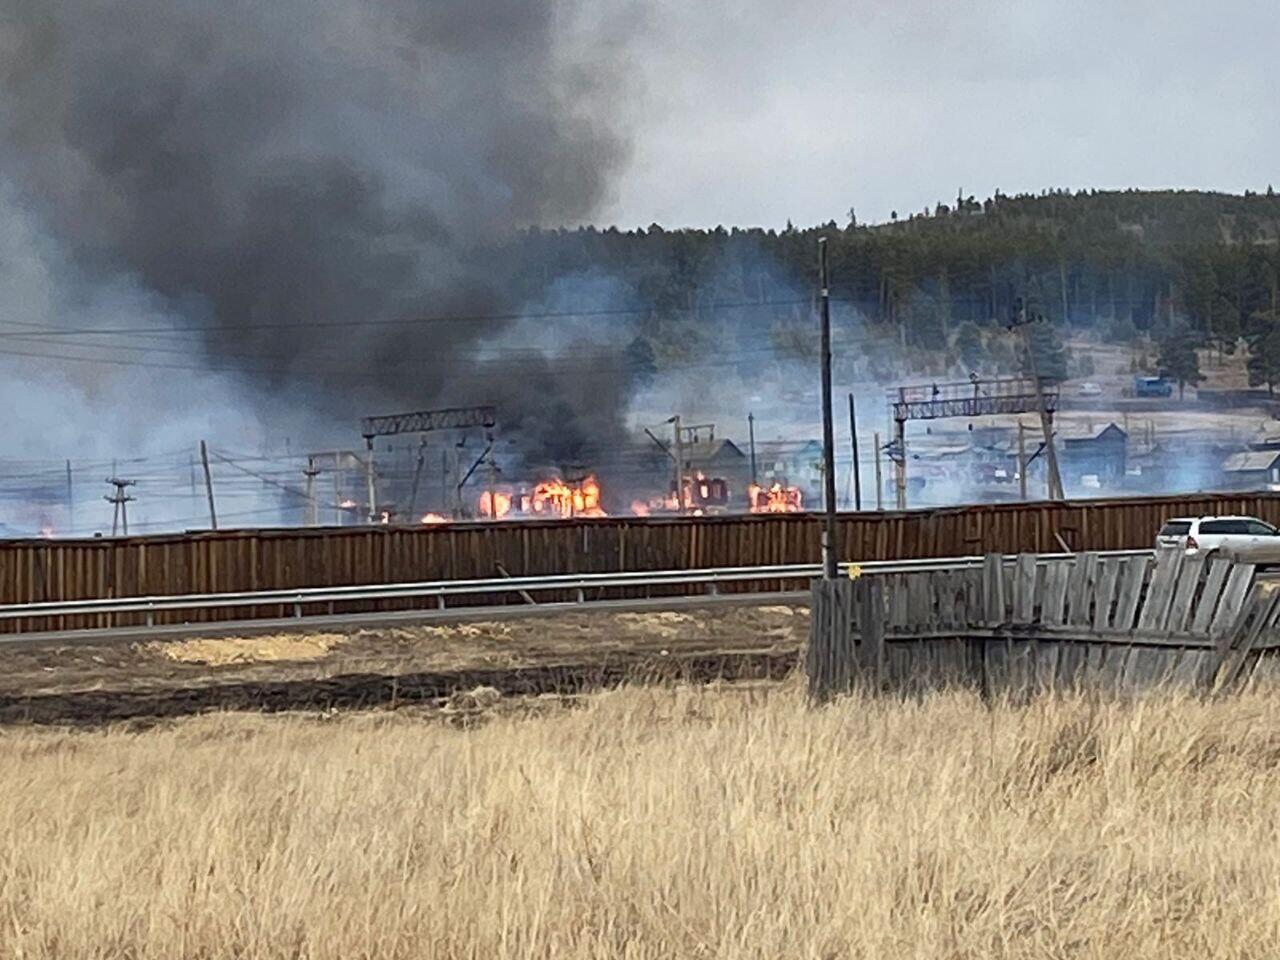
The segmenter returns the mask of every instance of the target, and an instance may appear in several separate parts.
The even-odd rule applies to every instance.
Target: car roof
[[[1187,516],[1171,517],[1166,519],[1163,523],[1188,522],[1190,523],[1217,520],[1253,520],[1261,522],[1266,522],[1257,517],[1245,515],[1203,515],[1194,517]]]
[[[1255,516],[1243,515],[1204,515],[1196,518],[1177,518],[1183,520],[1190,519],[1200,522],[1219,520],[1246,520],[1262,522],[1266,522]]]

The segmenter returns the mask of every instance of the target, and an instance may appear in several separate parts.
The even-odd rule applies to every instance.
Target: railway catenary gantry
[[[365,417],[362,421],[362,435],[366,443],[366,460],[365,467],[368,503],[368,521],[375,524],[379,519],[376,498],[376,483],[373,440],[377,437],[414,433],[423,434],[434,431],[465,429],[479,427],[484,429],[487,445],[481,459],[491,455],[493,440],[493,431],[496,424],[496,409],[491,406],[478,406],[445,408]],[[414,482],[415,496],[422,462],[420,455]],[[492,499],[492,469],[490,475],[490,495]]]
[[[905,426],[908,421],[1018,414],[1039,412],[1046,418],[1050,436],[1052,431],[1052,418],[1058,407],[1059,393],[1057,387],[1042,383],[1039,391],[1033,377],[998,378],[984,379],[973,376],[968,381],[900,386],[888,391],[888,404],[895,427],[894,441],[888,447],[895,466],[895,482],[898,509],[906,508],[906,447]]]

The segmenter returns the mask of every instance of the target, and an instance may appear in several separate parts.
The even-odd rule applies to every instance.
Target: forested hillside
[[[829,236],[834,295],[901,350],[962,352],[978,366],[995,330],[1008,320],[1019,297],[1061,332],[1084,329],[1111,343],[1149,335],[1180,378],[1195,383],[1194,356],[1196,347],[1250,351],[1252,380],[1259,384],[1280,383],[1280,200],[1269,187],[1265,193],[1240,196],[1197,192],[1052,192],[1035,196],[964,197],[879,225],[860,225],[851,210],[847,223],[778,231],[753,229],[664,230],[658,224],[637,232],[592,228],[524,233],[505,252],[517,286],[531,295],[556,277],[595,277],[597,282],[562,293],[578,303],[606,292],[611,306],[643,309],[642,327],[656,340],[659,355],[674,328],[695,337],[728,311],[739,319],[760,314],[738,304],[771,304],[775,340],[780,303],[799,318],[814,288],[816,238]]]

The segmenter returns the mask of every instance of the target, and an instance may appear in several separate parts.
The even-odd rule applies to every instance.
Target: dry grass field
[[[469,702],[471,724],[446,724],[417,711],[265,716],[221,714],[168,722],[147,730],[78,732],[12,727],[0,733],[0,956],[16,958],[709,958],[1270,957],[1280,940],[1280,714],[1263,692],[1214,703],[1157,698],[1129,704],[1058,700],[991,708],[959,692],[917,703],[852,699],[809,712],[796,681],[780,685],[630,688],[571,701]]]

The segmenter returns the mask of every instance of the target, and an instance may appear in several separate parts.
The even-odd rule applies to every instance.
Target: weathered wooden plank
[[[1008,665],[1007,691],[1009,696],[1016,701],[1023,701],[1037,694],[1037,642],[1033,640],[1017,639],[1011,641],[1009,652]]]
[[[1209,571],[1202,589],[1190,627],[1191,632],[1202,634],[1208,633],[1228,576],[1233,566],[1230,561],[1219,558],[1215,558],[1210,565]]]
[[[1091,691],[1112,692],[1118,688],[1119,681],[1128,653],[1128,648],[1118,646],[1113,648],[1100,644],[1088,644],[1085,648],[1080,677],[1082,687]]]
[[[1003,557],[999,554],[989,554],[984,557],[983,574],[984,606],[984,622],[990,625],[999,625],[1006,621],[1006,606],[1005,583],[1003,572]]]
[[[882,578],[870,578],[859,582],[861,589],[858,599],[861,647],[860,654],[862,673],[869,687],[875,691],[883,690],[886,682],[885,645],[885,587]]]
[[[1066,621],[1066,602],[1068,586],[1074,562],[1067,560],[1056,560],[1047,564],[1045,570],[1044,599],[1042,605],[1041,622],[1050,625],[1063,625]]]
[[[1235,564],[1229,574],[1218,605],[1208,630],[1209,636],[1221,645],[1228,639],[1245,607],[1245,602],[1254,580],[1254,566],[1250,564]]]
[[[1120,687],[1126,692],[1140,692],[1158,687],[1162,683],[1181,653],[1180,649],[1173,647],[1163,649],[1150,647],[1134,646],[1129,650]]]
[[[1183,559],[1183,551],[1173,550],[1161,551],[1158,557],[1155,570],[1138,619],[1138,629],[1146,631],[1162,631],[1166,622],[1173,589],[1180,571]]]
[[[1184,558],[1175,586],[1172,591],[1167,617],[1164,623],[1156,627],[1174,633],[1187,631],[1191,625],[1195,602],[1204,570],[1204,562],[1202,556],[1198,556]]]
[[[933,589],[937,598],[937,621],[939,626],[944,629],[949,629],[957,625],[957,581],[954,573],[944,571],[933,575]]]
[[[932,573],[913,573],[906,575],[906,584],[907,606],[905,626],[912,630],[929,630],[937,627],[933,612]]]
[[[1230,688],[1240,685],[1245,666],[1253,655],[1254,648],[1275,616],[1276,607],[1280,605],[1280,594],[1264,590],[1261,585],[1255,584],[1243,609],[1236,617],[1232,631],[1220,644],[1218,653],[1219,667],[1214,684],[1217,689]]]
[[[1058,687],[1063,645],[1057,642],[1036,640],[1030,643],[1034,675],[1033,687],[1041,694],[1052,692]]]
[[[1095,631],[1090,627],[1073,627],[1050,628],[1041,626],[1035,633],[1043,639],[1064,642],[1084,642],[1108,647],[1149,646],[1161,648],[1179,648],[1210,649],[1214,647],[1213,641],[1206,637],[1200,637],[1187,633],[1175,635],[1134,630],[1124,634],[1113,631],[1105,632]]]
[[[808,677],[810,698],[821,700],[829,697],[832,684],[829,668],[829,658],[831,647],[829,606],[831,601],[831,592],[826,581],[818,579],[811,582],[809,636],[806,652],[806,670]]]
[[[1106,630],[1110,628],[1113,606],[1120,568],[1120,562],[1114,558],[1101,560],[1095,592],[1093,618],[1092,623],[1095,630]]]
[[[1088,646],[1068,641],[1053,644],[1058,650],[1057,671],[1053,686],[1056,691],[1070,692],[1084,687],[1081,676],[1085,667]]]
[[[1023,553],[1018,556],[1015,563],[1013,586],[1013,612],[1012,623],[1027,625],[1034,623],[1039,598],[1037,594],[1037,559],[1035,555]]]
[[[1194,691],[1202,691],[1208,687],[1208,674],[1211,670],[1214,662],[1214,654],[1210,651],[1191,649],[1183,649],[1179,655],[1169,678],[1170,685],[1181,690]]]
[[[1149,557],[1134,557],[1128,561],[1122,578],[1120,591],[1112,624],[1112,628],[1119,631],[1128,631],[1133,629],[1143,590],[1151,565]]]
[[[1068,601],[1070,606],[1067,623],[1085,626],[1092,623],[1092,608],[1097,576],[1099,559],[1096,553],[1086,553],[1078,556],[1076,563],[1076,575],[1070,584]]]
[[[887,588],[889,592],[889,633],[901,632],[906,629],[910,622],[910,601],[907,575],[895,575],[888,578]]]
[[[1003,639],[981,643],[983,677],[982,688],[985,695],[993,700],[1006,696],[1009,688],[1011,641]]]

